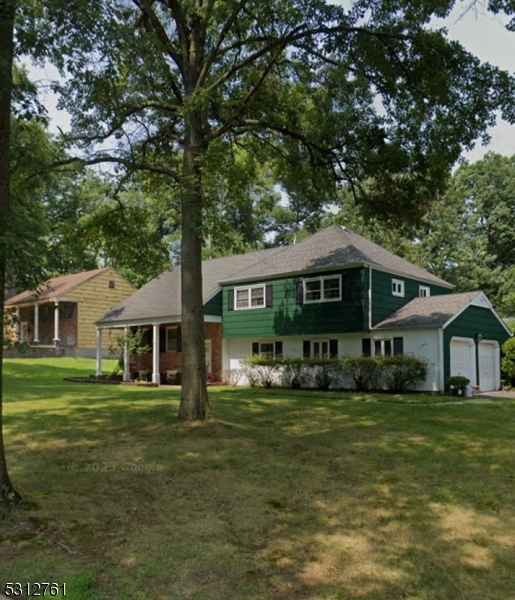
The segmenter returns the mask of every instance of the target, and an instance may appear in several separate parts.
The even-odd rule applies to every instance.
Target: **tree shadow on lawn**
[[[194,427],[175,421],[179,393],[166,390],[166,397],[146,389],[118,395],[115,391],[68,400],[65,411],[33,411],[5,416],[12,475],[26,497],[38,507],[30,514],[46,529],[54,530],[64,544],[80,553],[80,561],[97,570],[99,589],[124,598],[287,598],[391,600],[403,597],[428,600],[508,598],[513,585],[515,516],[512,499],[514,455],[509,442],[515,435],[514,405],[433,407],[390,406],[293,397],[282,399],[261,394],[212,393],[211,401],[217,420]],[[60,547],[27,544],[22,549],[53,569],[56,578],[62,568],[49,559]],[[14,551],[12,565],[21,558]]]

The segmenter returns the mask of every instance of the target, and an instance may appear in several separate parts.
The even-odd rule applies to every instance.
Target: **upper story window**
[[[235,288],[235,310],[241,310],[257,308],[261,308],[265,306],[265,286],[251,286],[253,287],[241,288]]]
[[[405,293],[404,280],[392,279],[392,295],[402,297],[404,297]]]
[[[429,297],[431,291],[429,286],[425,286],[421,285],[419,287],[419,297]]]
[[[340,274],[335,276],[328,276],[304,280],[304,303],[324,302],[341,300],[341,278]]]

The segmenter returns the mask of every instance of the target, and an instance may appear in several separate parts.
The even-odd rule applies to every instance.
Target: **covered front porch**
[[[103,322],[97,325],[96,376],[102,377],[102,347],[105,330],[110,329],[112,333],[116,329],[120,330],[120,335],[127,340],[129,333],[139,330],[143,330],[143,346],[151,348],[149,352],[142,354],[131,354],[128,342],[124,345],[122,354],[123,366],[123,382],[130,382],[136,380],[143,380],[158,385],[165,383],[180,383],[182,367],[182,327],[179,317],[167,317],[151,323],[145,322],[128,322],[123,324]],[[220,381],[222,373],[221,354],[222,341],[221,336],[221,318],[206,315],[204,326],[206,361],[206,373],[209,380]]]
[[[52,302],[30,303],[8,307],[13,315],[16,341],[35,345],[52,346],[56,347],[63,346],[75,347],[77,343],[77,304],[73,302],[53,301]]]

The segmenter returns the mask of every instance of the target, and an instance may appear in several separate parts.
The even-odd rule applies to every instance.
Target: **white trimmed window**
[[[242,310],[265,307],[265,286],[251,286],[253,287],[239,288],[235,288],[235,310]]]
[[[329,340],[311,340],[311,352],[310,357],[322,357],[326,358],[330,356],[330,351]]]
[[[339,275],[308,279],[304,280],[304,303],[309,303],[333,301],[341,300],[341,276]]]
[[[404,280],[392,279],[392,295],[402,297],[404,297]]]
[[[264,341],[260,342],[252,342],[252,354],[255,355],[260,354],[270,356],[270,357],[282,355],[283,351],[283,346],[282,341]]]
[[[166,352],[178,352],[179,340],[178,327],[166,327]]]
[[[373,339],[373,356],[392,356],[392,339]]]
[[[431,291],[429,286],[425,286],[421,285],[419,287],[419,297],[429,297]]]

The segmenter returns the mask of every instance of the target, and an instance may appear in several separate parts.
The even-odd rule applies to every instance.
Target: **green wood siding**
[[[322,275],[341,274],[351,276],[351,298],[347,300],[297,305],[296,300],[297,282],[303,281],[303,277],[277,279],[260,282],[264,285],[273,284],[273,306],[269,308],[261,308],[246,310],[228,310],[228,292],[236,287],[245,287],[243,285],[223,287],[223,336],[227,338],[236,338],[298,335],[348,333],[362,330],[366,312],[366,292],[364,284],[364,268],[326,272]]]
[[[450,343],[452,337],[474,338],[476,333],[481,333],[484,340],[494,340],[498,342],[500,346],[510,337],[509,335],[494,313],[489,308],[474,306],[470,306],[444,329],[443,335],[444,355],[444,378],[446,389],[448,388],[447,383],[447,379],[450,375]]]
[[[222,291],[220,290],[219,292],[204,304],[204,314],[207,315],[222,316]]]
[[[372,269],[372,318],[373,326],[380,322],[413,299],[419,297],[419,286],[422,285],[430,288],[432,296],[452,293],[452,289],[439,286],[401,276],[383,272]],[[396,296],[392,294],[392,279],[404,281],[404,297]]]

